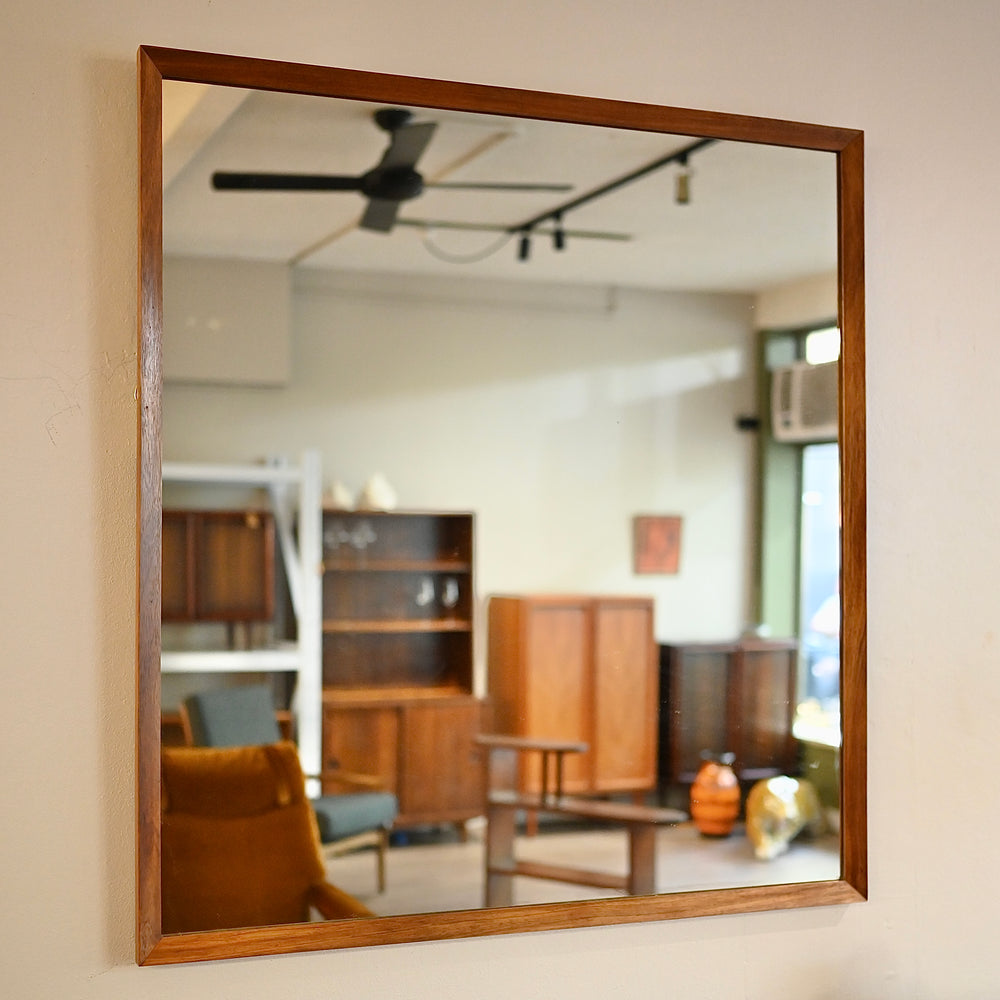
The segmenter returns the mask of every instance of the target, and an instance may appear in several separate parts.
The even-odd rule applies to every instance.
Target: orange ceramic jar
[[[701,765],[690,790],[691,815],[696,827],[702,835],[725,837],[731,833],[739,814],[740,806],[740,789],[738,781],[731,765],[733,755],[727,754],[720,759],[706,759]]]

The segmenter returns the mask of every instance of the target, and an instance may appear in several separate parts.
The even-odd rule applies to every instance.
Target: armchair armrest
[[[325,783],[337,783],[353,789],[373,791],[387,791],[388,789],[384,781],[378,776],[338,770],[325,770],[317,777]]]
[[[352,896],[328,882],[324,881],[311,886],[309,892],[309,904],[313,907],[326,919],[337,919],[368,916],[374,916],[373,912]]]
[[[590,745],[582,741],[553,740],[511,736],[502,734],[480,734],[475,737],[475,743],[487,749],[487,778],[488,794],[496,790],[496,780],[501,779],[509,788],[517,773],[516,757],[522,753],[537,752],[541,758],[541,791],[540,798],[542,802],[563,798],[563,773],[564,755],[572,753],[586,753]],[[554,774],[550,773],[550,759],[554,759]]]
[[[379,776],[365,773],[348,771],[340,767],[339,763],[336,758],[328,758],[321,774],[316,777],[327,783],[336,783],[354,789],[373,791],[389,791],[386,781]]]

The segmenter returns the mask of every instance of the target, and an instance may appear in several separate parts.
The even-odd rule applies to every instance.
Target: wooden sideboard
[[[749,638],[729,642],[670,644],[660,646],[661,690],[659,749],[660,784],[662,788],[691,784],[705,752],[735,754],[734,768],[742,783],[780,774],[797,774],[799,749],[791,730],[794,716],[798,649],[796,641]]]
[[[333,775],[337,768],[377,775],[387,789],[395,793],[400,803],[396,827],[464,822],[483,813],[484,796],[482,751],[473,742],[484,726],[484,702],[470,694],[439,697],[416,690],[409,692],[348,694],[327,689],[323,698],[323,774]],[[329,777],[323,784],[326,792],[342,790]]]

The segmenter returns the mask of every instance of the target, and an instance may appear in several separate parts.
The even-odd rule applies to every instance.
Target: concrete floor
[[[390,849],[387,864],[387,890],[382,896],[375,892],[373,852],[367,850],[330,860],[327,866],[329,880],[358,898],[379,915],[470,909],[482,906],[483,880],[483,846],[481,832],[470,824],[468,841],[460,844],[452,831],[426,832]],[[836,835],[794,841],[788,853],[771,861],[757,861],[740,826],[727,839],[703,838],[690,822],[657,832],[657,885],[664,892],[836,879],[839,875],[839,842]],[[517,857],[625,874],[627,833],[619,829],[581,829],[558,823],[544,824],[535,837],[518,836]],[[598,898],[621,893],[538,879],[515,878],[515,903],[524,904]]]

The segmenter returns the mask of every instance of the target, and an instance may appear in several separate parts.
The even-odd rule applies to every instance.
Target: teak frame
[[[863,133],[856,130],[720,113],[406,77],[144,46],[138,51],[139,129],[138,381],[139,385],[137,664],[137,960],[141,964],[161,964],[453,938],[849,903],[867,897],[866,734],[866,541]],[[161,86],[164,79],[606,126],[830,151],[838,158],[839,320],[842,332],[840,419],[842,534],[842,634],[841,877],[833,881],[353,920],[166,935],[160,929],[159,738],[162,331],[162,187]]]

